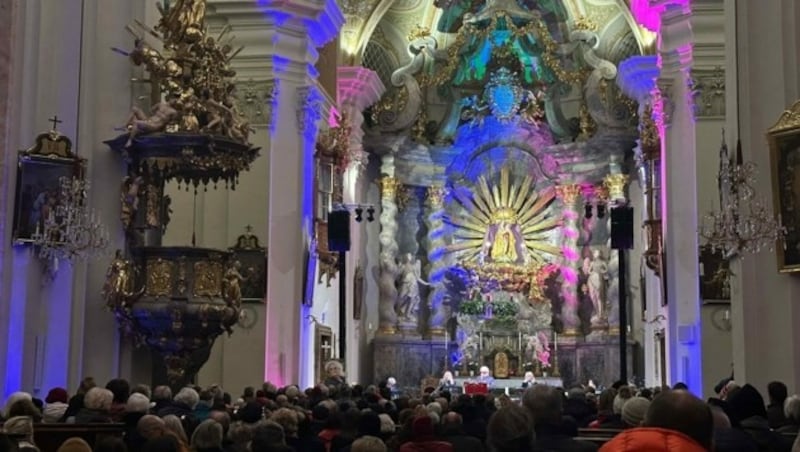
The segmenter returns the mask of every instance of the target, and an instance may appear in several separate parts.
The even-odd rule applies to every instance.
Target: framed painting
[[[730,303],[731,292],[730,283],[731,272],[728,259],[726,260],[722,251],[716,250],[706,244],[699,248],[700,288],[701,298],[705,304]]]
[[[18,152],[18,161],[12,238],[15,243],[33,243],[35,236],[44,231],[45,220],[58,221],[59,207],[63,200],[62,183],[70,182],[75,178],[84,178],[85,160],[78,158],[71,150],[71,142],[68,138],[54,131],[49,133],[39,134],[32,149]]]
[[[253,234],[251,226],[246,226],[246,232],[238,237],[234,246],[228,249],[233,253],[233,258],[241,263],[242,273],[245,278],[241,285],[242,297],[242,302],[253,302],[260,303],[265,301],[266,295],[267,273],[267,252],[266,248],[260,246],[258,237]]]
[[[776,245],[776,253],[778,261],[778,269],[782,272],[800,272],[800,100],[789,109],[783,113],[775,125],[767,131],[767,138],[770,149],[774,212],[778,215],[786,231],[784,239]]]

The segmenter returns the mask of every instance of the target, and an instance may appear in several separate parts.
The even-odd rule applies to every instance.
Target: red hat
[[[412,433],[415,438],[420,438],[429,437],[434,435],[434,427],[432,419],[428,415],[424,415],[415,418],[412,423]]]
[[[50,390],[45,400],[46,404],[57,403],[55,402],[68,403],[68,394],[65,388],[56,387]]]

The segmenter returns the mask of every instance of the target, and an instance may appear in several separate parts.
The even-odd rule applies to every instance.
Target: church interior
[[[232,391],[263,382],[307,388],[326,379],[331,362],[339,363],[347,382],[369,384],[392,378],[401,390],[416,391],[449,370],[458,386],[478,379],[486,366],[496,388],[518,388],[527,372],[546,385],[609,387],[619,379],[644,388],[684,383],[698,397],[711,396],[718,381],[730,377],[765,391],[770,380],[800,386],[800,278],[800,218],[794,166],[800,153],[800,6],[791,1],[699,0],[174,0],[0,0],[0,207],[3,213],[0,261],[0,391],[4,398],[20,390],[42,398],[54,387],[75,388],[89,375],[99,382],[120,378],[155,386],[219,385]]]

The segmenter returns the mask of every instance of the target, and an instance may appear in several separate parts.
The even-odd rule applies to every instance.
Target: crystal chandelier
[[[95,211],[88,207],[88,194],[90,187],[89,182],[81,178],[71,178],[63,177],[59,179],[60,187],[58,200],[45,216],[42,225],[38,225],[32,237],[34,245],[38,247],[40,258],[55,262],[61,259],[84,259],[103,254],[109,242],[109,233],[105,227],[100,221]]]
[[[731,259],[743,253],[756,253],[766,248],[773,249],[775,242],[784,237],[785,231],[778,219],[772,215],[764,202],[756,196],[755,183],[756,165],[752,162],[743,162],[741,142],[737,143],[735,161],[729,155],[723,132],[723,138],[720,150],[720,167],[718,177],[718,184],[720,200],[720,211],[709,212],[705,217],[699,234],[715,252],[721,252],[727,259]]]

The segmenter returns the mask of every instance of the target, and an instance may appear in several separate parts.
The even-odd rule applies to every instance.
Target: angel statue
[[[107,307],[114,309],[125,307],[128,301],[135,298],[139,295],[134,290],[134,279],[135,268],[132,262],[124,258],[121,250],[117,250],[115,257],[107,273],[106,281],[102,290],[102,295],[106,303]]]
[[[418,312],[419,306],[421,299],[419,289],[419,283],[429,287],[431,285],[421,278],[421,262],[417,258],[416,261],[411,253],[405,255],[404,261],[401,266],[400,279],[400,286],[398,290],[398,301],[396,309],[400,317],[406,320],[412,320],[414,315]]]
[[[242,294],[241,287],[241,283],[247,281],[248,278],[242,275],[240,271],[242,266],[241,262],[237,260],[232,263],[226,271],[223,282],[223,297],[226,303],[230,306],[239,307],[241,303]]]
[[[140,176],[135,177],[127,176],[123,179],[121,187],[120,202],[121,200],[121,211],[120,218],[124,228],[126,231],[128,229],[135,219],[136,213],[138,209],[139,197],[138,197],[141,186],[145,180]]]

